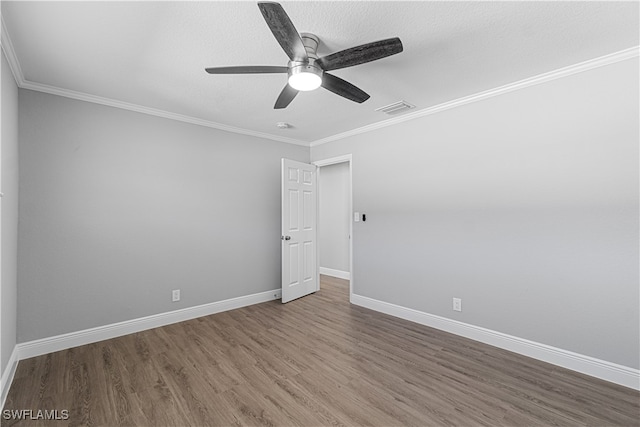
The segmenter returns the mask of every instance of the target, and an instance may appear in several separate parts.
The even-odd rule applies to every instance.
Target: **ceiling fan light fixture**
[[[309,58],[309,63],[304,63],[290,62],[288,76],[288,84],[293,88],[299,91],[311,91],[320,87],[322,83],[322,69],[316,66],[314,58]]]
[[[316,74],[307,72],[303,72],[297,74],[291,75],[288,80],[289,85],[295,89],[299,91],[311,91],[316,89],[320,87],[322,81],[321,77]]]

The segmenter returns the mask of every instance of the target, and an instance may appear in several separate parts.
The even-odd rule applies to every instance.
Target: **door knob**
[[[291,240],[291,236],[282,236],[281,239],[284,240]]]

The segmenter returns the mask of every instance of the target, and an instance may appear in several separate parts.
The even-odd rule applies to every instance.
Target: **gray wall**
[[[309,162],[309,148],[246,136],[27,90],[20,90],[20,189],[18,341],[23,342],[269,290],[280,287],[280,157]],[[171,290],[180,288],[182,300],[177,303],[171,303]]]
[[[17,243],[18,221],[18,89],[6,59],[2,51],[1,109],[1,162],[0,187],[5,196],[0,199],[1,213],[0,235],[1,239],[1,265],[0,290],[1,314],[0,325],[1,329],[0,358],[0,376],[4,372],[16,343],[17,301]]]
[[[639,365],[639,254],[638,165],[639,117],[638,58],[621,62],[392,126],[311,148],[312,161],[353,153],[353,210],[367,213],[367,223],[354,223],[354,293],[490,329],[638,369]],[[463,312],[452,312],[452,297],[463,298]]]
[[[349,163],[344,163],[320,167],[319,196],[319,231],[320,253],[320,267],[349,272],[349,227],[350,223],[349,204],[350,199],[349,188]]]

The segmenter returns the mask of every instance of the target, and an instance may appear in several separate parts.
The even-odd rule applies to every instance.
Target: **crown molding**
[[[13,45],[5,24],[3,16],[0,13],[0,26],[1,32],[0,43],[1,47],[4,52],[9,65],[13,75],[14,79],[19,87],[24,83],[24,76],[20,65],[17,59]]]
[[[30,82],[25,80],[23,84],[18,86],[22,88],[51,94],[74,99],[113,107],[169,119],[216,129],[233,133],[240,134],[297,145],[308,147],[309,143],[303,141],[235,127],[207,120],[135,104],[89,94],[37,83]]]
[[[640,45],[631,48],[562,68],[475,94],[450,101],[390,119],[368,125],[311,142],[309,146],[313,147],[347,138],[356,135],[395,125],[407,121],[430,115],[471,103],[479,101],[529,87],[608,65],[638,57],[640,53]]]

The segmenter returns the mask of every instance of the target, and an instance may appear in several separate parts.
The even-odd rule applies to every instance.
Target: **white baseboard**
[[[347,280],[350,280],[350,272],[343,271],[324,267],[320,267],[319,270],[320,274],[330,276]]]
[[[17,349],[18,360],[20,360],[70,348],[88,344],[179,322],[239,308],[280,298],[281,289],[273,290],[196,306],[117,323],[79,331],[18,344]]]
[[[359,295],[352,294],[351,303],[380,312],[434,328],[530,357],[630,388],[640,390],[640,370],[624,366],[543,344],[484,328],[434,315]]]
[[[16,345],[11,354],[6,367],[2,374],[0,381],[0,409],[3,409],[12,382],[15,374],[18,362],[18,349]]]

